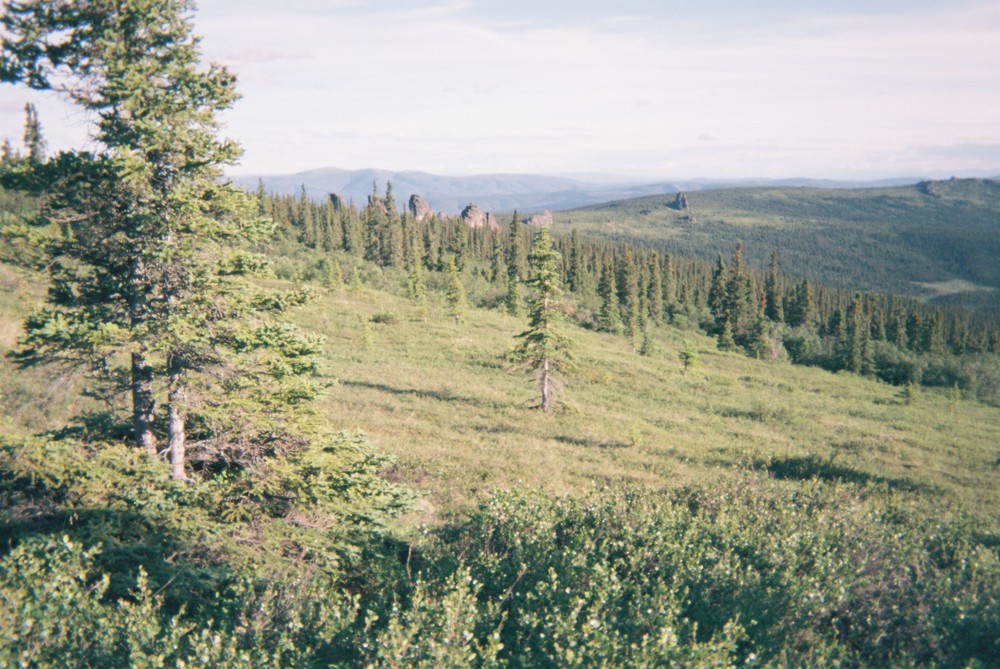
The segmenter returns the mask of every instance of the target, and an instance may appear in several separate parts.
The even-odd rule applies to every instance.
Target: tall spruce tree
[[[856,294],[852,301],[846,324],[848,341],[843,355],[845,367],[854,373],[861,373],[864,365],[864,354],[866,347],[870,349],[870,332],[869,325],[866,320],[863,305],[863,299],[861,294]]]
[[[787,311],[786,318],[788,324],[794,327],[814,328],[816,324],[817,313],[814,293],[809,280],[803,280],[795,289]]]
[[[525,269],[527,262],[527,253],[522,228],[517,211],[515,211],[508,229],[506,250],[507,272],[507,283],[504,301],[505,310],[511,315],[518,316],[523,312],[524,305],[520,287],[525,275]]]
[[[619,297],[621,304],[622,318],[626,335],[632,341],[633,349],[638,349],[638,339],[642,330],[639,293],[639,273],[633,257],[630,245],[626,245],[623,250],[620,269]]]
[[[780,294],[778,271],[778,254],[776,250],[772,252],[771,262],[768,275],[765,282],[765,297],[766,301],[765,316],[771,321],[780,323],[784,321],[784,315],[781,292]]]
[[[513,359],[535,372],[541,396],[540,408],[545,412],[553,411],[557,403],[556,393],[557,389],[556,374],[572,365],[571,341],[559,327],[559,322],[565,317],[557,301],[561,292],[559,272],[560,254],[552,248],[548,227],[542,227],[535,235],[533,247],[529,260],[530,274],[526,284],[533,289],[530,309],[529,328],[517,336],[522,340],[511,355]]]
[[[720,350],[729,351],[735,351],[738,347],[735,341],[730,320],[727,316],[723,323],[722,328],[717,338],[717,345]]]
[[[605,255],[602,260],[601,273],[598,289],[599,296],[601,301],[600,309],[596,319],[598,328],[605,332],[620,333],[621,325],[620,313],[618,303],[618,294],[615,270],[609,257]]]
[[[676,281],[673,255],[668,253],[664,257],[662,273],[663,286],[662,291],[662,298],[665,305],[672,306],[677,298],[676,291]]]
[[[663,283],[658,253],[653,253],[649,263],[646,296],[649,316],[649,320],[653,323],[659,323],[663,319],[664,313],[663,288]]]
[[[271,226],[257,216],[254,199],[221,181],[222,169],[241,155],[237,144],[219,138],[216,115],[237,100],[234,77],[223,66],[200,67],[198,42],[189,23],[193,4],[186,0],[137,0],[125,4],[107,0],[79,3],[55,1],[8,4],[4,13],[0,79],[62,94],[94,118],[93,152],[70,151],[9,178],[44,195],[45,228],[44,249],[50,260],[52,288],[47,306],[27,318],[20,351],[25,360],[83,365],[108,388],[124,377],[131,395],[133,440],[153,458],[158,452],[154,413],[158,405],[166,411],[167,437],[175,478],[187,478],[188,418],[199,414],[197,440],[207,459],[234,454],[245,462],[301,441],[288,433],[286,408],[312,396],[315,388],[305,377],[314,369],[319,342],[271,319],[268,313],[299,303],[304,296],[262,296],[235,277],[263,271],[262,260],[226,245],[234,240],[259,240]]]
[[[708,294],[708,306],[714,318],[717,332],[721,332],[723,325],[730,318],[727,309],[727,288],[729,277],[726,265],[721,252],[718,256],[715,269],[712,275],[710,288]]]
[[[519,213],[515,210],[508,228],[507,243],[507,254],[508,276],[515,276],[519,282],[526,280],[527,274],[528,242],[524,225],[520,223]]]
[[[578,231],[575,227],[571,232],[567,273],[567,288],[581,296],[588,296],[592,294],[593,288],[593,280],[587,267],[584,247]]]
[[[735,340],[740,344],[744,344],[748,341],[755,315],[755,305],[753,285],[750,276],[745,272],[742,257],[742,242],[738,241],[734,253],[732,269],[726,286],[725,313],[730,322]]]
[[[362,213],[362,219],[364,227],[364,256],[366,260],[378,264],[385,264],[384,259],[389,252],[385,246],[386,238],[385,232],[388,225],[388,216],[384,200],[378,195],[377,184],[373,181],[372,192],[369,196],[367,205]]]
[[[382,250],[380,263],[385,266],[401,267],[404,265],[405,247],[404,232],[400,215],[394,197],[391,181],[387,181],[384,200],[385,217],[383,222],[383,226],[379,232],[381,239],[380,245]]]

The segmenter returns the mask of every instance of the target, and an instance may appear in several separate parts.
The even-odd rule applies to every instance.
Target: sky
[[[808,177],[851,180],[911,176],[935,178],[1000,175],[1000,3],[995,0],[703,0],[683,3],[672,0],[561,1],[527,0],[200,0],[194,20],[206,60],[223,63],[237,73],[242,99],[224,115],[224,134],[241,142],[246,153],[232,174],[283,174],[324,167],[414,170],[453,175],[500,173],[620,176],[655,179]],[[0,135],[20,142],[25,101],[36,103],[48,142],[55,149],[87,146],[87,118],[52,96],[0,85]]]

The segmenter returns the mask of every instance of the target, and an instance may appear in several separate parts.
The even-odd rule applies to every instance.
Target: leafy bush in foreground
[[[466,522],[434,532],[406,563],[372,543],[350,577],[312,569],[278,573],[259,565],[236,568],[213,596],[171,604],[139,569],[125,595],[112,595],[100,554],[63,538],[27,538],[0,560],[0,666],[45,666],[71,658],[77,666],[212,666],[341,667],[842,666],[990,667],[1000,649],[1000,568],[996,528],[959,510],[880,487],[813,481],[791,483],[749,473],[737,479],[659,493],[618,490],[596,492],[583,499],[555,499],[504,492],[487,501]]]
[[[501,495],[492,500],[459,532],[449,553],[462,555],[484,602],[503,602],[504,620],[497,620],[505,647],[501,657],[512,666],[725,666],[729,664],[811,665],[839,662],[858,667],[916,663],[961,666],[977,661],[988,664],[1000,649],[1000,580],[995,537],[988,540],[974,521],[960,513],[907,505],[879,490],[815,483],[793,491],[774,482],[751,477],[713,489],[698,487],[661,494],[616,491],[580,501]]]

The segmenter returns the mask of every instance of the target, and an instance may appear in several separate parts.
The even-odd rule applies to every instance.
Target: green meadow
[[[392,476],[426,492],[425,507],[437,513],[465,510],[493,491],[514,488],[558,494],[581,494],[610,485],[633,484],[653,489],[712,480],[751,468],[784,480],[837,480],[924,495],[949,497],[995,518],[1000,500],[1000,413],[997,408],[927,390],[908,401],[899,388],[847,374],[755,360],[716,350],[715,340],[695,331],[664,326],[654,329],[654,354],[640,357],[624,337],[575,328],[577,368],[562,380],[563,411],[549,416],[531,408],[538,404],[532,377],[505,364],[503,355],[525,323],[498,311],[469,310],[458,323],[446,316],[443,303],[435,303],[426,317],[405,298],[371,290],[325,292],[303,317],[303,325],[327,335],[327,368],[339,381],[321,405],[332,430],[364,431],[374,446],[397,457]],[[686,372],[679,357],[686,339],[698,347],[700,366]]]

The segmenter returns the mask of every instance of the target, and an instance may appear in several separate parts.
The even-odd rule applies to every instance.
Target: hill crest
[[[649,179],[592,175],[587,178],[505,173],[461,176],[433,174],[414,170],[396,171],[374,168],[354,170],[326,167],[282,175],[255,175],[233,176],[234,182],[252,190],[262,181],[266,190],[273,194],[297,194],[304,189],[308,197],[319,200],[334,193],[359,205],[364,203],[374,187],[382,193],[388,181],[392,182],[398,206],[402,209],[411,194],[420,194],[435,211],[457,216],[467,204],[474,203],[491,212],[566,210],[613,201],[683,191],[696,191],[729,187],[777,186],[832,188],[881,187],[917,183],[920,178],[908,177],[867,182],[832,181],[801,178],[777,179],[703,179],[683,180]]]

